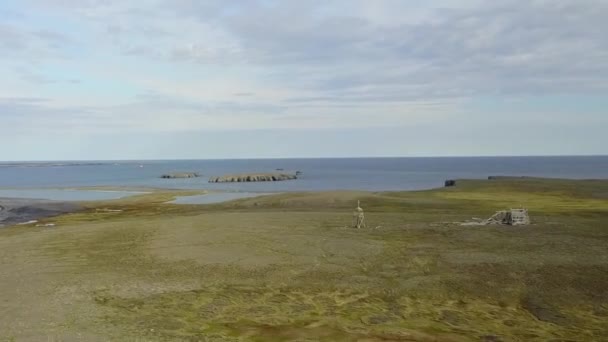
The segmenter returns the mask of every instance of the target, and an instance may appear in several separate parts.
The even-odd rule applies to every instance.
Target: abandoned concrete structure
[[[509,225],[514,226],[527,225],[532,224],[527,209],[510,209],[496,212],[493,216],[486,220],[476,219],[472,221],[461,223],[461,225],[466,226],[474,226],[497,225]]]
[[[498,212],[489,219],[488,219],[486,224],[500,224],[516,226],[519,225],[528,225],[531,223],[529,215],[527,209],[509,209],[511,210],[500,211]]]
[[[531,223],[529,215],[527,210],[525,209],[511,209],[507,214],[507,224],[515,226],[518,225],[528,225]]]

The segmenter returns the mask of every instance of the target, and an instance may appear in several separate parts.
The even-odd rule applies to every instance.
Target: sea
[[[0,162],[0,197],[36,197],[36,190],[48,192],[52,189],[62,189],[99,186],[105,187],[196,189],[202,189],[235,192],[263,193],[342,190],[388,191],[421,190],[442,187],[447,179],[485,179],[489,176],[520,176],[577,179],[608,179],[608,156],[561,156],[557,157],[468,157],[418,158],[330,158],[308,159],[249,159],[217,160],[93,161],[17,162]],[[243,183],[208,183],[209,177],[227,174],[261,172],[297,172],[302,172],[297,180],[277,182]],[[162,179],[160,175],[172,172],[198,172],[202,177],[186,179]],[[12,196],[22,191],[23,196]]]

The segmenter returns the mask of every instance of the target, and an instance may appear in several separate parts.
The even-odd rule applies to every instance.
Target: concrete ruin
[[[467,222],[460,225],[467,226],[474,226],[497,225],[505,225],[516,226],[527,225],[531,224],[530,216],[527,209],[510,209],[496,212],[493,216],[486,220],[478,220],[471,222]]]
[[[509,209],[511,210],[499,211],[488,220],[489,224],[500,224],[516,226],[521,225],[527,225],[531,224],[528,212],[526,209]]]

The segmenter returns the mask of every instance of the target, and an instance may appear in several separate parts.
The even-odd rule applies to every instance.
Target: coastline
[[[322,159],[230,160],[158,161],[115,165],[111,162],[87,166],[77,165],[70,167],[46,166],[18,168],[0,166],[0,188],[95,188],[128,187],[136,190],[149,188],[213,190],[239,190],[251,192],[287,192],[343,190],[354,189],[368,191],[424,190],[441,186],[446,179],[485,179],[491,175],[509,176],[548,177],[563,179],[599,179],[608,178],[608,157],[575,158],[565,157],[547,159],[541,158],[408,158],[370,159],[366,158],[344,159]],[[207,183],[212,176],[248,173],[275,173],[277,168],[290,172],[303,171],[296,181],[283,182]],[[202,177],[186,179],[162,179],[158,176],[178,170],[185,170],[199,173]]]
[[[166,197],[164,204],[191,205],[213,204],[227,202],[235,200],[275,194],[277,193],[233,191],[213,191],[172,189],[120,187],[113,186],[109,187],[99,186],[95,187],[30,189],[8,189],[17,191],[22,190],[32,191],[38,190],[77,191],[111,193],[131,193],[128,195],[117,198],[90,200],[60,200],[18,197],[0,197],[0,229],[15,226],[37,224],[44,220],[67,214],[76,213],[89,209],[98,209],[108,205],[140,200],[146,201],[145,198],[153,198],[157,196]],[[220,200],[202,203],[190,203],[187,199],[205,196],[219,196]],[[224,200],[220,195],[228,195]],[[238,197],[242,193],[244,197]]]
[[[11,226],[27,223],[38,223],[38,221],[58,216],[65,214],[77,212],[84,208],[79,204],[71,202],[64,202],[35,199],[9,198],[0,198],[0,229]]]
[[[30,188],[24,189],[12,188],[0,188],[0,228],[18,225],[39,224],[39,221],[67,214],[79,212],[88,209],[98,209],[107,206],[120,205],[124,203],[142,203],[150,201],[160,204],[185,206],[190,205],[198,206],[205,205],[221,205],[229,202],[244,201],[275,195],[289,198],[303,194],[324,196],[337,193],[384,194],[404,194],[427,193],[441,191],[444,187],[440,186],[422,190],[367,191],[354,189],[315,191],[283,191],[271,192],[265,191],[182,189],[170,189],[146,187],[120,186],[90,186],[82,187]],[[71,199],[12,197],[1,196],[1,190],[23,191],[65,191],[99,193],[113,193],[125,195],[113,198],[84,199],[75,197]],[[489,176],[486,180],[464,179],[456,179],[455,182],[462,188],[463,183],[477,182],[504,183],[532,182],[550,187],[562,183],[576,182],[580,185],[606,181],[590,179],[577,180],[554,178],[503,176]]]

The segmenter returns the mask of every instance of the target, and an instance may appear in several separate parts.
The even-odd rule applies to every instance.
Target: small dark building
[[[452,187],[456,185],[456,181],[454,180],[446,180],[445,183],[445,187]]]

